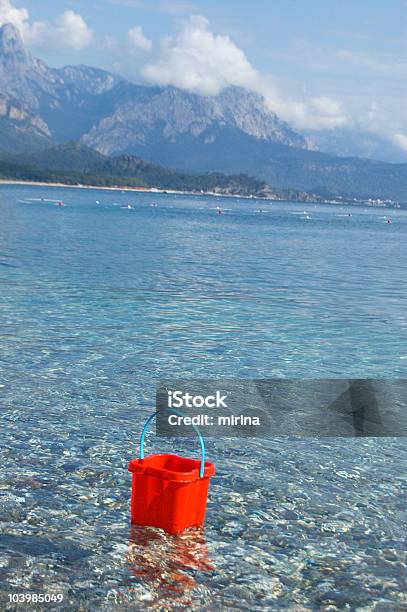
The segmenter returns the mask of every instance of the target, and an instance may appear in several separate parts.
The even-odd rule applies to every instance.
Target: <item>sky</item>
[[[0,24],[10,21],[17,25],[32,53],[54,67],[82,63],[110,70],[137,82],[176,86],[188,91],[206,95],[215,95],[229,85],[243,86],[261,94],[270,109],[299,130],[327,130],[350,127],[369,131],[386,138],[407,153],[407,0],[0,0]]]

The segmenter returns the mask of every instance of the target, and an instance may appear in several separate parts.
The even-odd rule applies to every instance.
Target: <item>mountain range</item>
[[[69,141],[77,141],[106,156],[132,155],[151,163],[189,172],[222,172],[228,174],[248,174],[278,189],[293,188],[310,192],[344,195],[351,197],[380,197],[407,202],[407,164],[394,164],[363,158],[337,156],[310,149],[309,138],[298,133],[267,109],[262,96],[241,88],[229,87],[216,96],[199,96],[171,87],[152,87],[136,84],[105,71],[85,66],[49,67],[28,52],[17,29],[11,24],[5,24],[0,30],[0,156],[7,159],[11,152],[29,154]]]
[[[339,127],[334,129],[324,130],[316,130],[304,132],[309,148],[320,151],[344,157],[361,157],[381,161],[386,161],[392,163],[405,163],[407,159],[406,152],[386,138],[365,130],[361,127],[356,125],[345,127]]]

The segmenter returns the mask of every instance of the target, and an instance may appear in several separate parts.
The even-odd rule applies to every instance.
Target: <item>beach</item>
[[[256,199],[262,200],[265,198],[257,198],[254,196],[242,196],[238,194],[232,194],[217,192],[192,192],[169,189],[160,189],[156,187],[134,187],[125,185],[109,186],[96,185],[70,184],[56,182],[26,181],[22,181],[10,179],[0,179],[0,185],[10,185],[40,187],[49,187],[69,189],[88,189],[93,190],[129,192],[141,193],[164,194],[193,195],[201,195],[218,197],[233,198]]]

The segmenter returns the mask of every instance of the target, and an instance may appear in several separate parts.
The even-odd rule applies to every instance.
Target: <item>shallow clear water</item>
[[[321,439],[207,440],[208,457],[216,463],[217,475],[212,479],[205,529],[173,538],[155,530],[130,530],[128,508],[130,485],[127,462],[138,453],[137,441],[144,419],[153,410],[156,379],[176,377],[407,378],[407,213],[402,211],[258,202],[242,200],[84,190],[4,186],[0,188],[1,362],[0,605],[7,605],[8,593],[34,592],[63,593],[65,609],[178,609],[401,610],[407,609],[405,526],[406,442],[402,439]],[[192,456],[198,451],[193,441],[158,440],[149,434],[149,449],[171,450]],[[22,201],[38,197],[65,201],[65,208],[46,201]],[[217,216],[216,205],[228,210]]]

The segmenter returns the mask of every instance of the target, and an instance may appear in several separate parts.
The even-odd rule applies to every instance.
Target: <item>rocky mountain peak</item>
[[[235,130],[243,136],[249,136],[259,140],[277,142],[300,148],[306,148],[306,141],[266,108],[263,97],[239,87],[228,87],[216,96],[201,96],[170,87],[149,87],[132,83],[103,70],[81,65],[53,69],[40,60],[33,57],[25,47],[21,34],[13,24],[7,23],[0,28],[0,91],[6,102],[20,105],[27,114],[37,117],[46,124],[48,134],[57,141],[77,139],[105,153],[141,153],[155,141],[161,141],[162,145],[174,143],[187,139],[200,139],[206,143],[214,142],[228,130]]]
[[[34,58],[26,48],[20,32],[12,23],[6,23],[0,29],[0,92],[14,104],[18,103],[27,113],[36,115],[40,104],[39,99],[44,93],[49,95],[51,100],[53,93],[53,89],[58,79],[53,69],[49,69],[42,61]]]
[[[24,63],[28,61],[30,57],[24,45],[23,40],[19,31],[12,23],[5,23],[0,29],[0,60],[16,63]]]

